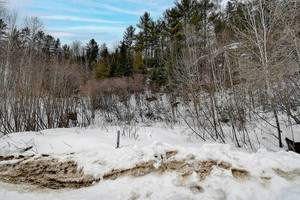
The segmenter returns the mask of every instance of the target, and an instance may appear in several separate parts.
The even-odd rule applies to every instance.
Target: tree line
[[[136,26],[130,26],[125,30],[122,41],[113,50],[109,50],[105,43],[100,45],[92,38],[84,47],[80,41],[75,41],[69,45],[61,45],[59,40],[42,32],[42,23],[36,18],[26,18],[24,28],[17,30],[15,23],[15,14],[5,14],[5,9],[1,9],[0,32],[1,70],[1,108],[2,114],[0,131],[5,133],[19,131],[18,126],[30,130],[59,126],[64,127],[70,125],[67,115],[71,113],[81,113],[80,123],[87,125],[93,122],[96,112],[100,112],[107,122],[122,121],[129,123],[148,120],[152,121],[159,120],[172,124],[183,120],[194,135],[203,140],[212,140],[224,142],[232,141],[238,146],[245,146],[251,149],[257,148],[265,135],[278,141],[278,146],[282,147],[282,124],[286,124],[291,130],[283,135],[293,137],[293,124],[300,124],[299,98],[300,30],[300,6],[298,0],[260,0],[246,1],[230,0],[223,9],[219,0],[176,0],[173,7],[166,10],[158,20],[154,21],[150,13],[144,12]],[[26,112],[23,103],[30,107]],[[52,102],[57,102],[54,110]],[[22,113],[23,123],[19,117]]]

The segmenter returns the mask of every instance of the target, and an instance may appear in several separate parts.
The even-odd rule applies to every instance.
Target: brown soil
[[[247,171],[246,170],[233,168],[234,169],[231,169],[232,174],[235,179],[244,180],[246,180],[250,178],[250,173]]]
[[[0,156],[0,161],[6,161],[14,159],[14,156],[5,156],[7,157]]]
[[[161,165],[158,169],[153,166],[156,162],[155,160],[139,164],[132,168],[128,169],[117,170],[113,170],[103,176],[103,180],[112,179],[116,179],[121,176],[129,175],[135,177],[143,176],[152,173],[156,173],[161,174],[165,172],[171,172],[176,171],[179,175],[183,176],[188,176],[195,172],[199,175],[199,180],[203,180],[211,173],[212,167],[217,165],[217,162],[212,160],[210,161],[196,161],[194,157],[189,156],[185,159],[180,161],[176,160],[172,157],[178,153],[175,151],[165,153],[167,159],[161,161]]]
[[[47,154],[46,156],[36,157],[30,156],[18,158],[13,159],[16,162],[10,163],[0,162],[0,177],[1,181],[9,183],[18,184],[23,183],[28,184],[37,185],[41,187],[54,189],[65,188],[78,188],[88,186],[92,184],[96,180],[90,175],[85,175],[82,170],[78,168],[77,164],[73,161],[61,162],[54,158],[49,158]]]

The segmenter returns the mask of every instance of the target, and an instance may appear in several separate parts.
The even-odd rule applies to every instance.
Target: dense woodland
[[[44,129],[60,127],[85,126],[93,124],[99,115],[106,123],[118,124],[147,123],[158,121],[173,125],[180,121],[185,123],[191,132],[199,139],[224,142],[231,141],[239,147],[244,146],[254,149],[249,134],[254,123],[262,121],[272,128],[276,128],[276,132],[265,132],[278,140],[278,145],[282,148],[281,125],[287,121],[291,129],[290,137],[293,137],[293,124],[300,124],[300,87],[299,83],[300,45],[300,0],[260,0],[246,1],[230,0],[223,9],[219,0],[176,0],[173,7],[166,10],[156,22],[151,17],[151,13],[145,12],[136,25],[129,26],[124,32],[123,40],[113,49],[109,49],[105,43],[99,44],[92,38],[86,45],[77,40],[70,44],[62,45],[59,40],[44,32],[42,22],[36,17],[25,18],[22,26],[17,24],[17,14],[7,9],[4,1],[0,4],[0,132],[4,134],[21,131],[38,131]]]

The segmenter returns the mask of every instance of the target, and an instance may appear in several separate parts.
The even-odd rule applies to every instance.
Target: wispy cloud
[[[122,32],[127,28],[125,27],[119,27],[103,26],[78,26],[76,27],[69,27],[68,30],[86,30],[101,31],[122,31]]]
[[[71,37],[78,36],[78,34],[71,32],[54,31],[48,30],[48,33],[55,37],[61,38],[62,37]]]
[[[126,0],[126,2],[132,3],[145,5],[152,6],[158,6],[163,4],[165,2],[162,0],[153,0],[149,1],[141,0]]]
[[[112,11],[115,11],[121,13],[133,15],[137,15],[139,16],[143,14],[143,12],[139,11],[134,11],[128,10],[113,6],[107,4],[99,3],[98,2],[98,6],[103,8],[108,9]]]
[[[96,39],[100,43],[105,42],[110,46],[122,39],[125,29],[130,25],[135,25],[139,22],[139,18],[143,15],[145,11],[149,12],[155,21],[161,15],[165,8],[173,5],[175,0],[153,0],[149,1],[145,0],[111,0],[107,1],[101,0],[22,0],[4,0],[8,2],[8,8],[16,8],[21,19],[26,16],[37,16],[44,22],[45,32],[61,39],[61,43],[71,43],[73,40],[88,41],[92,38]]]
[[[85,18],[70,16],[52,15],[54,16],[41,16],[39,17],[43,19],[60,20],[64,20],[75,21],[88,22],[105,23],[115,24],[116,23],[122,23],[122,22],[106,20],[95,19]]]
[[[81,41],[83,44],[88,42],[91,38],[94,38],[99,44],[104,42],[110,47],[108,48],[112,48],[114,47],[116,43],[122,39],[118,34],[114,34],[106,32],[96,32],[98,33],[93,32],[81,33],[69,31],[49,30],[47,30],[48,33],[55,37],[62,39],[66,42],[70,44],[72,41],[77,40]]]

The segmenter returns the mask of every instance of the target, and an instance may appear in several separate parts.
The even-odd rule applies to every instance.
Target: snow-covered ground
[[[282,150],[278,152],[271,152],[261,148],[255,153],[250,153],[245,150],[236,148],[230,145],[211,143],[204,143],[185,134],[185,129],[178,126],[173,129],[169,129],[163,125],[157,125],[150,127],[131,127],[121,139],[121,148],[116,149],[116,139],[117,131],[121,127],[114,126],[44,130],[39,132],[14,133],[0,138],[0,156],[15,155],[48,154],[63,161],[71,159],[77,162],[79,167],[83,167],[84,174],[91,174],[96,178],[101,179],[105,174],[115,170],[130,169],[142,163],[153,161],[153,166],[158,169],[168,161],[167,152],[176,152],[172,159],[176,161],[192,162],[213,161],[218,164],[213,165],[210,173],[202,180],[195,171],[184,177],[181,172],[169,171],[162,173],[151,173],[144,176],[136,177],[125,175],[113,180],[102,180],[89,187],[78,189],[62,189],[58,190],[42,189],[35,189],[31,186],[25,185],[14,185],[0,182],[0,200],[29,200],[84,199],[168,199],[245,199],[295,200],[300,199],[300,155],[295,153]],[[22,152],[28,146],[34,146],[30,151]],[[219,167],[221,163],[226,163],[227,167]],[[128,137],[130,129],[132,137]]]

